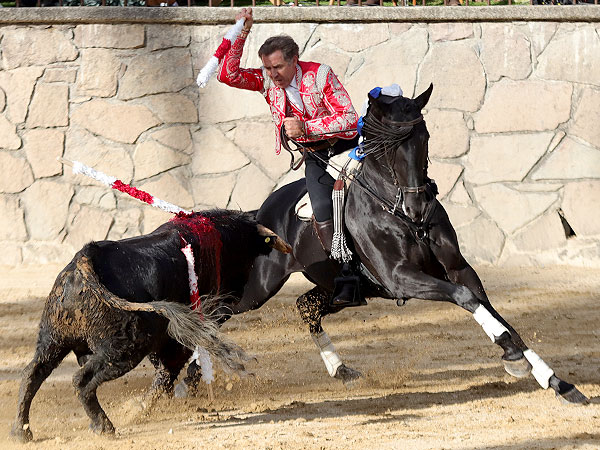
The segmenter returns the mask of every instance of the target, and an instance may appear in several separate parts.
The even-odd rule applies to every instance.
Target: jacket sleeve
[[[248,32],[242,30],[238,37],[226,54],[220,64],[217,77],[218,81],[233,87],[247,90],[264,92],[264,79],[261,69],[246,69],[240,68],[240,62],[242,55],[244,46]]]
[[[326,78],[322,89],[323,101],[331,115],[319,118],[312,119],[304,122],[308,140],[336,137],[350,139],[356,136],[356,128],[358,119],[358,115],[353,107],[350,96],[331,69],[332,68],[326,67]],[[352,131],[343,131],[345,130],[354,130]]]

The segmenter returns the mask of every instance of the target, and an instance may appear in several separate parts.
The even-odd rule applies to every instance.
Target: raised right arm
[[[255,91],[264,91],[264,79],[261,69],[248,69],[240,68],[240,62],[243,52],[243,48],[247,37],[253,22],[252,13],[251,9],[243,9],[236,19],[242,17],[246,17],[245,25],[238,37],[222,60],[220,64],[217,77],[218,81],[233,87]]]

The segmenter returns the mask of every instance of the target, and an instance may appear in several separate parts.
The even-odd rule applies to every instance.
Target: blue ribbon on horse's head
[[[370,90],[368,94],[368,98],[364,103],[362,112],[363,116],[359,117],[357,124],[357,133],[361,136],[363,136],[362,131],[364,124],[364,116],[367,114],[369,102],[369,99],[377,99],[382,95],[390,97],[399,97],[403,95],[403,92],[401,88],[398,84],[394,83],[394,84],[380,88],[382,87],[376,87]],[[391,99],[387,99],[387,103]]]
[[[366,156],[363,152],[361,143],[359,145],[354,148],[349,154],[349,157],[355,160],[360,161],[366,157]]]
[[[374,87],[369,93],[369,95],[373,98],[377,98],[380,96],[382,89],[381,87]]]
[[[363,116],[360,116],[357,122],[357,127],[356,127],[358,135],[361,136],[363,136],[362,131],[362,129],[364,125],[364,120]]]

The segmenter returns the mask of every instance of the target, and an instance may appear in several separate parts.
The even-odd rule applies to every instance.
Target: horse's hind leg
[[[330,376],[341,380],[345,383],[351,382],[359,378],[362,374],[358,371],[348,367],[344,364],[335,349],[329,337],[322,327],[321,320],[329,311],[329,301],[331,293],[322,288],[317,286],[299,297],[296,302],[302,320],[309,326],[309,330],[314,341],[318,348]]]
[[[68,353],[69,349],[58,344],[42,328],[33,360],[24,368],[19,394],[16,419],[11,430],[11,435],[15,438],[23,442],[31,441],[34,438],[29,425],[30,420],[29,416],[30,412],[31,403],[38,390],[43,382],[60,363]]]
[[[322,318],[327,314],[328,305],[330,293],[324,289],[318,286],[317,286],[298,297],[296,301],[296,305],[303,321],[308,325],[311,336],[323,332],[321,322]]]

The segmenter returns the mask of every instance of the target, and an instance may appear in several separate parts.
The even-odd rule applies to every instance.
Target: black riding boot
[[[346,263],[342,266],[341,276],[334,278],[334,291],[329,305],[337,307],[358,306],[366,303],[360,292],[360,287],[359,278],[354,272],[353,268],[350,264]],[[333,219],[322,222],[314,221],[315,228],[318,237],[327,254],[330,255],[331,251],[333,236]]]
[[[329,256],[330,256],[333,237],[333,220],[331,219],[327,220],[323,222],[318,222],[315,218],[314,222],[315,230],[317,234],[319,240],[323,248]]]

